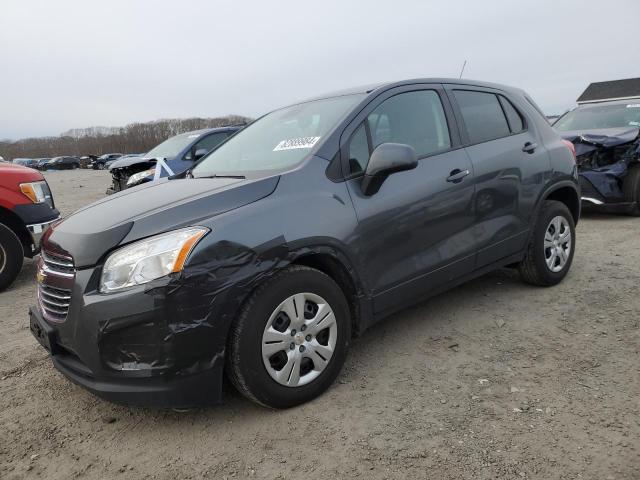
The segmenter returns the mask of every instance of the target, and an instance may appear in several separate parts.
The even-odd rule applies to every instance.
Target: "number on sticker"
[[[273,151],[278,151],[294,149],[305,149],[312,148],[316,144],[320,137],[302,137],[298,138],[283,140],[277,144]]]

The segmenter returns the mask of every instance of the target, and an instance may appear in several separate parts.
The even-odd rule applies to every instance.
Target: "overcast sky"
[[[590,82],[640,76],[638,32],[640,0],[486,0],[298,1],[94,0],[0,0],[0,139],[59,134],[67,129],[94,126],[120,126],[132,122],[168,118],[238,114],[252,116],[307,97],[357,85],[419,77],[458,77],[464,59],[468,60],[463,78],[493,81],[525,88],[548,114],[559,113],[569,107]]]

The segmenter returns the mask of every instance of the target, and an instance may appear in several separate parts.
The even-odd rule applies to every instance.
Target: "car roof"
[[[405,80],[366,85],[327,93],[323,95],[315,96],[293,104],[304,103],[311,101],[336,97],[355,94],[369,94],[380,90],[415,84],[453,84],[463,86],[471,86],[491,88],[517,93],[524,93],[520,89],[513,87],[495,83],[465,79],[445,78],[416,78]]]
[[[198,135],[216,132],[220,131],[239,130],[247,125],[228,125],[230,126],[218,127],[208,128],[190,131],[181,133],[176,135],[193,135],[198,134]]]

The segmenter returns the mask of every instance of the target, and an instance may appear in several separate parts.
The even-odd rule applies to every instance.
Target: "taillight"
[[[563,139],[562,142],[568,147],[572,154],[575,162],[576,159],[576,152],[574,144],[572,142]]]

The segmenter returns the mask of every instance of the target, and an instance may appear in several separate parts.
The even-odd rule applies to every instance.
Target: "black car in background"
[[[501,266],[516,266],[525,282],[545,287],[560,283],[570,269],[575,249],[575,225],[581,215],[575,156],[524,91],[496,84],[443,79],[423,79],[366,87],[306,101],[269,113],[233,136],[182,174],[126,190],[76,212],[44,234],[38,269],[38,301],[30,310],[31,332],[51,354],[55,367],[74,382],[103,397],[118,402],[186,407],[221,401],[224,371],[239,391],[256,403],[277,408],[291,407],[314,398],[329,387],[340,371],[353,337],[394,312]],[[60,300],[48,302],[50,292]]]
[[[89,165],[90,168],[95,169],[102,170],[107,168],[107,163],[119,159],[123,155],[120,153],[111,153],[109,154],[105,154],[98,157],[91,161]]]
[[[38,158],[37,160],[36,158],[36,163],[35,168],[37,168],[39,170],[45,170],[45,167],[51,159],[52,158]]]
[[[640,217],[640,98],[627,100],[603,101],[580,105],[559,118],[553,125],[563,138],[572,142],[575,148],[582,195],[582,201],[584,209],[626,213]]]
[[[157,176],[159,178],[181,173],[190,168],[201,158],[244,126],[245,125],[214,128],[188,132],[171,137],[154,148],[147,153],[136,158],[122,158],[112,164],[109,168],[112,175],[112,185],[105,193],[110,194],[134,186],[151,181]],[[165,166],[156,176],[156,163],[159,158],[163,160]]]
[[[47,170],[59,170],[76,169],[80,168],[80,158],[73,156],[61,156],[59,157],[55,157],[51,159],[43,165],[43,168]]]

